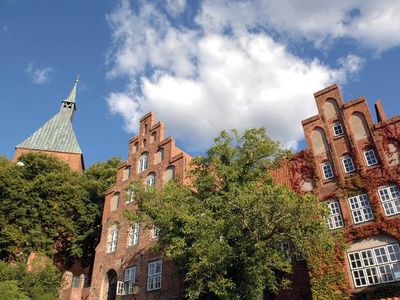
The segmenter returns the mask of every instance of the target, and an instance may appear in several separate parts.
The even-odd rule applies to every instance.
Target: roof
[[[52,151],[74,153],[82,154],[82,153],[73,129],[69,112],[65,110],[60,110],[60,112],[53,117],[23,142],[16,146],[16,148],[24,148],[31,149]]]

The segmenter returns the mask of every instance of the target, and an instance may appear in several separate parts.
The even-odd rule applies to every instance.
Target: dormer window
[[[336,123],[332,126],[333,133],[335,137],[338,137],[343,135],[344,133],[343,127],[341,123],[338,122]]]

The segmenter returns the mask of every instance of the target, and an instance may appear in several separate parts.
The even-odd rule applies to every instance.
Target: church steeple
[[[23,153],[28,152],[43,152],[47,154],[54,155],[67,162],[73,170],[80,172],[84,170],[83,156],[72,125],[72,118],[76,108],[76,92],[79,76],[75,81],[73,86],[68,96],[62,103],[60,111],[50,119],[41,127],[25,140],[16,146],[16,150],[14,160],[17,161],[19,156]]]
[[[79,75],[78,75],[70,92],[67,98],[62,101],[60,112],[63,112],[68,114],[71,120],[76,109],[76,92],[77,86],[79,79]]]

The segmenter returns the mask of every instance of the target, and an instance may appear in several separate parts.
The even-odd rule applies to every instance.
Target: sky
[[[59,110],[62,100],[66,98],[77,75],[80,76],[77,97],[77,111],[74,117],[73,125],[87,165],[116,156],[127,158],[128,140],[137,133],[139,118],[151,110],[167,126],[167,134],[174,136],[180,148],[192,155],[202,154],[221,130],[235,128],[241,130],[253,127],[265,127],[269,135],[294,151],[300,150],[306,146],[300,121],[317,113],[313,93],[335,83],[339,83],[345,102],[360,96],[366,96],[374,119],[373,103],[381,98],[388,117],[400,113],[400,104],[397,91],[400,85],[400,1],[392,0],[319,0],[273,0],[235,1],[221,0],[199,1],[173,0],[155,1],[103,0],[37,0],[33,1],[11,0],[0,0],[0,155],[12,158],[15,146],[27,138]]]

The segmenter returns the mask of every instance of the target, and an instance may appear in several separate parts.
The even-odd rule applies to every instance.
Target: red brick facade
[[[400,144],[400,117],[387,118],[379,101],[376,106],[379,122],[373,123],[366,100],[362,97],[348,102],[343,101],[339,88],[335,84],[314,94],[319,114],[302,121],[308,149],[300,152],[273,173],[276,181],[289,186],[300,193],[313,192],[330,207],[329,227],[333,230],[343,230],[348,248],[342,266],[351,291],[357,291],[384,283],[400,281],[400,249],[398,245],[400,237],[400,195],[397,188],[400,183]],[[141,119],[139,135],[130,140],[128,160],[118,167],[117,184],[107,192],[104,205],[101,240],[96,250],[92,281],[88,299],[182,299],[182,286],[173,264],[150,250],[152,240],[149,229],[140,228],[138,243],[128,246],[131,225],[122,215],[123,210],[136,208],[135,203],[129,201],[126,189],[130,182],[137,178],[148,180],[150,175],[154,175],[156,186],[160,188],[172,175],[167,171],[174,167],[174,176],[182,183],[185,179],[185,168],[190,160],[189,156],[176,147],[173,138],[164,138],[164,127],[162,123],[155,123],[153,114],[149,113]],[[294,259],[293,290],[279,294],[277,299],[311,299],[307,262]],[[162,261],[161,287],[148,292],[149,262]],[[126,289],[125,269],[136,266],[134,286],[129,295],[116,296],[117,281],[124,282]],[[140,161],[145,153],[148,159],[145,168]],[[162,160],[159,153],[162,147],[163,151]]]
[[[314,193],[330,207],[331,213],[329,226],[331,230],[343,230],[347,247],[343,268],[351,292],[357,292],[378,286],[383,283],[394,283],[400,280],[400,256],[398,244],[400,239],[400,195],[398,189],[400,183],[399,164],[400,116],[387,119],[380,101],[375,105],[378,123],[374,123],[368,109],[368,105],[364,96],[345,103],[336,84],[314,94],[319,114],[302,121],[307,145],[307,149],[295,155],[293,159],[276,172],[276,179],[301,193],[310,192]],[[380,251],[383,258],[378,257]]]
[[[13,161],[17,161],[19,156],[22,154],[27,153],[43,153],[52,156],[56,157],[67,163],[72,170],[79,173],[83,173],[84,167],[83,155],[79,153],[72,153],[60,152],[52,151],[40,150],[28,149],[20,148],[16,148],[14,156]]]
[[[172,137],[164,138],[165,127],[161,122],[155,123],[153,114],[149,113],[140,120],[140,134],[129,141],[129,149],[128,160],[119,166],[117,174],[117,183],[106,193],[102,222],[102,229],[101,240],[96,249],[96,253],[90,294],[95,297],[90,299],[107,299],[108,289],[115,289],[115,285],[110,288],[110,278],[113,285],[115,279],[109,277],[114,273],[117,281],[124,282],[125,268],[136,267],[135,286],[128,296],[117,296],[122,299],[173,299],[182,293],[182,287],[174,266],[170,261],[166,260],[159,254],[151,251],[151,245],[154,240],[150,229],[139,227],[138,242],[129,246],[129,235],[132,225],[122,214],[123,210],[136,209],[136,204],[129,201],[129,194],[125,191],[132,180],[139,178],[145,181],[154,176],[155,186],[161,188],[165,182],[173,178],[183,183],[185,176],[185,168],[192,158],[175,146],[175,142]],[[161,260],[161,287],[148,291],[147,281],[149,263]],[[118,230],[118,234],[115,249],[110,250],[110,228]],[[147,155],[147,165],[141,164],[141,158]]]

